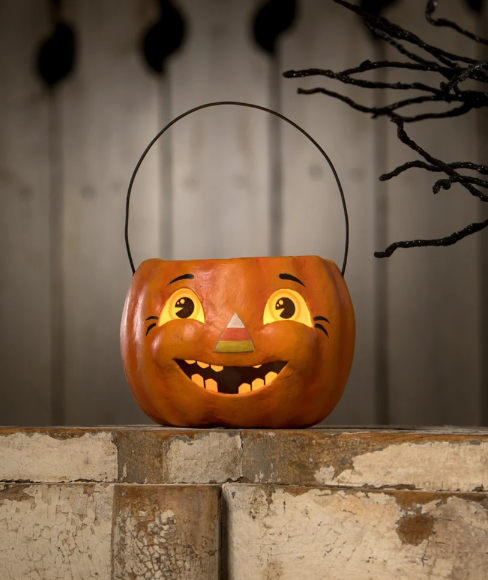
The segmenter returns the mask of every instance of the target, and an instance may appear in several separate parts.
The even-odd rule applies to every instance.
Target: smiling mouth
[[[175,359],[175,361],[183,372],[197,385],[207,390],[227,394],[242,394],[256,391],[266,385],[271,384],[285,366],[287,362],[277,361],[254,366],[225,366],[211,365],[199,361]]]

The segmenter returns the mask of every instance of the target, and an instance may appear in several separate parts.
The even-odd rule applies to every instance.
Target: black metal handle
[[[165,132],[178,121],[195,112],[207,108],[219,106],[238,106],[251,108],[263,111],[273,115],[288,123],[299,131],[312,142],[321,153],[328,163],[331,169],[337,184],[341,198],[344,212],[345,222],[345,247],[342,270],[340,271],[344,277],[347,262],[349,243],[349,221],[345,197],[342,186],[335,168],[330,158],[318,143],[301,127],[283,115],[265,107],[253,104],[233,101],[218,101],[204,104],[191,109],[178,116],[165,126],[151,141],[142,154],[136,165],[130,180],[126,200],[125,235],[125,241],[128,256],[133,275],[135,273],[135,269],[130,248],[128,231],[129,225],[129,219],[130,199],[133,185],[139,169],[146,156],[152,147]]]

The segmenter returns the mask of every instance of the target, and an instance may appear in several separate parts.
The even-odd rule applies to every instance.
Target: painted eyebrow
[[[187,279],[194,279],[194,275],[192,274],[186,274],[179,276],[174,279],[167,284],[169,285],[177,281]]]
[[[279,278],[285,280],[293,281],[298,283],[305,287],[305,284],[300,280],[296,277],[290,274],[284,273],[280,274],[279,273]]]

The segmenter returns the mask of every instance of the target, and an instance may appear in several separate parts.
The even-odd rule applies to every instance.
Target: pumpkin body
[[[289,428],[306,427],[318,423],[330,413],[340,399],[348,377],[353,358],[355,327],[353,308],[344,279],[334,263],[315,256],[299,257],[251,258],[220,260],[178,261],[146,260],[135,272],[125,304],[121,327],[121,350],[125,373],[134,397],[148,416],[158,423],[182,427]]]

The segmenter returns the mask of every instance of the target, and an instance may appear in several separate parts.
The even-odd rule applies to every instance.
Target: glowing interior
[[[175,361],[183,372],[196,384],[200,387],[210,391],[234,395],[257,391],[264,386],[271,384],[285,366],[287,362],[277,361],[254,366],[224,366],[210,365],[201,361],[176,359]]]

